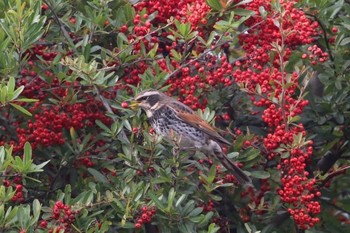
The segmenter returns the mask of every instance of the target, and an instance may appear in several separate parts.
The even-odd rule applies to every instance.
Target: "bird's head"
[[[149,118],[153,115],[153,112],[160,108],[163,104],[162,103],[169,97],[162,93],[158,91],[154,90],[147,90],[140,93],[134,97],[132,102],[130,106],[131,106],[131,108],[141,107],[146,113]]]

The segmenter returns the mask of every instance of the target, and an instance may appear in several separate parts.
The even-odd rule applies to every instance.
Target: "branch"
[[[63,35],[67,40],[68,41],[72,41],[67,31],[64,26],[60,21],[59,17],[58,16],[51,5],[48,0],[44,0],[45,4],[48,6],[52,13],[54,17],[54,21],[56,22],[60,29]],[[76,49],[73,45],[73,49],[76,50]]]
[[[333,178],[344,173],[344,171],[345,171],[350,168],[350,166],[345,166],[347,167],[344,167],[331,173],[323,180],[321,184],[318,185],[318,188],[321,188],[326,185],[326,183],[332,179]]]
[[[343,209],[343,208],[338,206],[327,200],[323,198],[318,198],[319,200],[332,207],[340,211],[349,215],[350,215],[350,212],[347,210]]]

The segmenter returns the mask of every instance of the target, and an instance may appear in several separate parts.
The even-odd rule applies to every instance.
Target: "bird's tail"
[[[232,173],[240,184],[245,185],[251,185],[252,183],[252,182],[251,178],[247,175],[238,167],[223,153],[217,153],[216,156],[218,159],[227,170]]]

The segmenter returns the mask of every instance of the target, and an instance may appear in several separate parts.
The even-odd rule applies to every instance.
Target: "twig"
[[[338,206],[323,198],[317,198],[320,200],[326,204],[327,204],[332,207],[340,211],[349,215],[350,215],[350,212],[347,210],[343,209],[343,208]]]
[[[350,168],[350,166],[345,166],[347,167],[344,167],[329,174],[322,182],[322,183],[318,185],[318,188],[320,188],[326,185],[326,183],[334,177],[335,177],[341,174],[346,170]]]
[[[71,41],[71,39],[67,31],[64,26],[60,21],[59,17],[58,16],[51,5],[48,0],[44,0],[45,4],[48,6],[52,13],[54,17],[55,22],[57,23],[63,35],[67,40],[67,41]],[[76,50],[76,49],[73,45],[73,49]]]

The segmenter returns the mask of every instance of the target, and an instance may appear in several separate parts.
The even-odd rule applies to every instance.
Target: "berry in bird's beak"
[[[122,108],[129,108],[129,103],[127,102],[122,102],[121,105]]]

